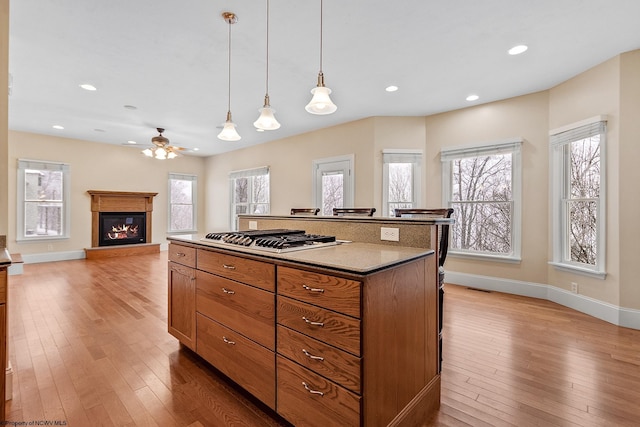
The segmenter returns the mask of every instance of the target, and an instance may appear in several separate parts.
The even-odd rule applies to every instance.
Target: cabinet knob
[[[311,389],[305,382],[302,382],[302,384],[307,391],[312,394],[316,394],[320,396],[323,396],[324,394],[323,392]]]

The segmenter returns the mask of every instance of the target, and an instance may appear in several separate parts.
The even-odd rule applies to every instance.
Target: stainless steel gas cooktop
[[[281,253],[338,245],[335,236],[328,236],[309,234],[302,230],[278,229],[271,229],[269,230],[254,230],[230,232],[212,233],[208,233],[201,241],[220,243],[222,245],[227,245],[240,246],[263,251]]]

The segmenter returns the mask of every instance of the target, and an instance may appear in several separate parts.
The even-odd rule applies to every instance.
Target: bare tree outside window
[[[45,170],[33,170],[27,169],[24,173],[25,175],[24,206],[24,224],[25,228],[24,233],[25,236],[63,236],[63,172],[59,171]]]
[[[451,243],[452,248],[463,250],[503,254],[508,254],[512,252],[512,231],[513,209],[512,174],[512,154],[496,154],[484,156],[460,158],[452,161],[452,190],[451,206],[454,210],[454,216],[455,222],[452,228]]]
[[[342,173],[328,173],[322,175],[322,215],[332,215],[334,207],[339,208],[344,207],[344,177]]]
[[[409,208],[413,207],[414,190],[413,187],[413,163],[389,163],[388,168],[388,190],[389,216],[395,216],[395,209],[400,208]]]
[[[565,199],[566,209],[569,219],[569,229],[570,261],[596,266],[597,258],[597,236],[600,189],[600,134],[588,138],[573,142],[564,148],[570,151],[568,155],[570,175],[569,186],[566,190],[569,196]]]
[[[169,231],[183,231],[195,229],[194,218],[194,181],[190,179],[169,178],[169,184],[170,212]]]
[[[231,226],[233,230],[237,229],[237,215],[242,214],[268,214],[270,209],[270,189],[269,174],[257,171],[255,175],[247,173],[239,177],[231,178],[232,192],[232,217]]]

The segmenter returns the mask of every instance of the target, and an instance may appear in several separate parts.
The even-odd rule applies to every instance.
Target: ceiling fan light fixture
[[[157,128],[159,135],[152,138],[153,147],[142,150],[141,153],[148,157],[154,158],[159,160],[172,159],[178,157],[176,150],[180,150],[183,148],[169,145],[169,139],[163,136],[164,128]]]

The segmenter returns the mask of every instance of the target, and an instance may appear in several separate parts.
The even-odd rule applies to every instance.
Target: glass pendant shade
[[[231,114],[229,111],[227,114],[227,119],[222,130],[217,137],[222,140],[227,141],[236,141],[241,139],[241,137],[236,130],[236,125],[232,122],[231,118]]]
[[[148,157],[153,157],[154,155],[153,151],[151,149],[147,148],[142,151],[143,154]]]
[[[263,108],[257,110],[261,113],[259,117],[253,124],[257,129],[266,130],[275,130],[280,128],[280,124],[274,116],[275,110],[270,107],[269,102],[269,96],[266,94]]]
[[[305,107],[306,111],[312,114],[321,115],[332,114],[337,110],[337,106],[331,100],[329,95],[332,90],[324,86],[319,86],[312,89],[311,92],[313,96],[311,100]]]

